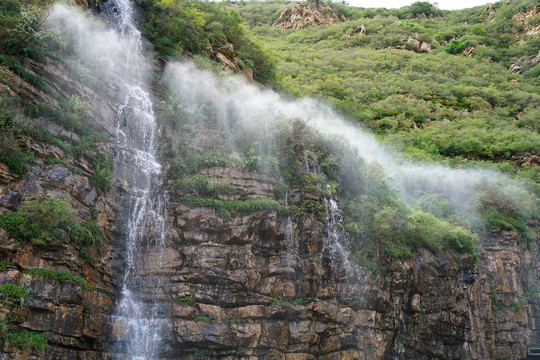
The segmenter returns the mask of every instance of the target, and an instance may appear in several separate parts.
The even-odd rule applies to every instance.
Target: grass
[[[72,274],[72,273],[46,269],[38,268],[33,269],[28,269],[23,271],[23,273],[33,276],[39,276],[51,279],[57,280],[62,283],[66,283],[71,284],[78,286],[83,289],[89,291],[95,291],[100,292],[114,299],[114,295],[109,291],[105,289],[92,286],[83,278]]]
[[[249,214],[261,211],[275,211],[279,214],[284,215],[288,214],[288,209],[277,202],[277,201],[269,199],[258,199],[236,200],[221,200],[209,198],[202,198],[191,196],[182,196],[177,198],[178,201],[192,208],[202,207],[215,209],[217,213],[221,213],[223,215],[226,210],[230,216],[235,216],[239,214]]]
[[[15,284],[4,284],[0,286],[0,293],[4,296],[13,304],[19,304],[21,300],[24,302],[29,296],[28,292],[23,288]]]
[[[174,299],[174,302],[182,305],[191,306],[195,306],[197,303],[195,299],[194,299],[190,296],[186,296],[176,299]]]
[[[293,298],[287,297],[274,300],[271,304],[272,306],[283,305],[305,305],[313,301],[312,297],[310,296],[305,296],[307,297],[303,297]]]
[[[22,350],[31,349],[35,351],[39,351],[46,350],[48,346],[48,339],[44,336],[36,332],[24,332],[7,334],[5,338],[11,346]]]

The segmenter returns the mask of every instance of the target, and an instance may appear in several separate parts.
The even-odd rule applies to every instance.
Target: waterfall
[[[104,7],[105,12],[111,22],[127,43],[126,51],[121,53],[121,58],[114,62],[116,66],[112,69],[115,74],[123,74],[116,79],[124,102],[118,109],[115,122],[116,132],[116,145],[115,170],[118,181],[124,183],[127,188],[129,201],[124,256],[125,271],[117,311],[112,320],[114,330],[116,326],[118,344],[115,349],[119,358],[149,360],[157,357],[161,337],[162,321],[158,317],[158,305],[148,289],[159,286],[159,277],[149,276],[145,270],[145,257],[152,253],[158,254],[152,260],[160,261],[165,238],[165,223],[166,197],[162,188],[162,173],[161,166],[155,158],[155,117],[150,96],[143,88],[145,70],[142,49],[142,41],[141,34],[135,25],[133,15],[134,9],[129,0],[109,0]]]
[[[328,250],[335,258],[345,271],[348,277],[354,274],[354,268],[350,263],[348,259],[348,255],[344,248],[342,243],[343,231],[341,231],[341,224],[343,220],[343,216],[337,203],[333,198],[327,199],[325,197],[324,201],[327,213],[326,217],[327,235],[325,239],[325,249],[321,252],[321,256],[325,256],[325,250]]]

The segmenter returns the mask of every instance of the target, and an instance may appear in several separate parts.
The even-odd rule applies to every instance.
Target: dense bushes
[[[54,241],[63,241],[68,237],[72,241],[83,246],[92,246],[102,244],[105,238],[101,229],[97,223],[93,220],[81,222],[77,217],[77,212],[70,204],[70,198],[56,199],[45,197],[39,197],[26,202],[20,207],[18,211],[4,215],[0,215],[0,226],[5,230],[13,237],[21,241],[32,244],[48,244]]]
[[[9,133],[0,132],[0,142],[2,145],[0,148],[0,162],[6,164],[12,172],[19,176],[23,176],[28,170],[28,165],[35,160],[33,153],[23,149],[15,137]]]
[[[44,17],[47,15],[48,6],[53,2],[49,0],[26,0],[22,1],[2,0],[0,3],[0,53],[13,55],[30,51],[31,42],[37,38],[44,38],[49,33],[40,29]]]
[[[420,18],[408,12],[411,8],[395,9],[341,9],[349,16],[348,21],[328,26],[311,27],[299,30],[281,30],[270,27],[271,20],[262,18],[261,14],[271,15],[274,20],[285,5],[279,1],[266,1],[263,6],[245,2],[230,5],[245,16],[252,30],[281,61],[277,65],[277,86],[292,96],[311,96],[328,101],[343,115],[372,129],[388,143],[412,158],[431,161],[444,161],[461,166],[490,166],[534,180],[540,178],[538,169],[516,164],[511,159],[526,153],[536,153],[540,145],[540,137],[538,124],[540,100],[536,90],[538,86],[535,68],[525,70],[522,75],[508,73],[508,66],[516,59],[538,53],[538,36],[524,37],[516,30],[510,35],[508,29],[519,25],[511,19],[518,11],[525,11],[533,6],[533,1],[523,1],[494,5],[491,13],[482,7],[457,11],[443,11],[432,18]],[[389,46],[407,46],[408,37],[431,43],[433,52],[425,54],[384,49]],[[472,47],[476,48],[474,58],[457,55]],[[367,30],[366,35],[357,35],[362,24]],[[498,24],[507,24],[504,32]]]
[[[183,0],[139,0],[138,4],[144,8],[147,21],[143,28],[145,35],[154,45],[159,54],[171,57],[175,57],[186,53],[195,54],[207,54],[209,46],[219,47],[225,45],[230,41],[234,45],[234,49],[243,62],[243,66],[250,66],[254,72],[254,77],[261,82],[271,82],[274,77],[274,64],[265,50],[251,39],[243,27],[241,19],[236,12],[227,9],[219,3]]]

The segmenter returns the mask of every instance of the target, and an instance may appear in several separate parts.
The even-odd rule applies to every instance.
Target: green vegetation
[[[194,299],[190,296],[185,296],[174,300],[174,302],[182,305],[191,306],[195,306],[197,303],[195,299]]]
[[[12,346],[22,350],[31,349],[35,351],[41,351],[47,349],[47,345],[48,339],[44,336],[36,332],[28,332],[12,333],[6,334],[3,340],[8,342]]]
[[[200,315],[194,317],[194,321],[198,322],[202,322],[207,323],[214,322],[214,319],[208,316]]]
[[[2,259],[1,261],[0,259],[0,272],[6,271],[6,270],[9,265],[13,265],[6,259]]]
[[[363,9],[331,4],[335,11],[346,16],[348,21],[333,25],[313,27],[299,30],[281,30],[270,26],[287,4],[281,1],[249,2],[234,2],[229,5],[246,18],[251,30],[280,61],[277,66],[275,87],[293,96],[311,96],[329,102],[343,115],[372,129],[387,143],[416,159],[468,166],[486,165],[496,158],[498,169],[538,182],[540,178],[538,169],[512,163],[512,157],[528,152],[536,153],[540,146],[538,76],[531,76],[534,69],[523,69],[522,73],[510,74],[507,69],[517,59],[536,54],[540,45],[540,37],[523,35],[523,26],[513,16],[534,6],[534,1],[523,0],[509,3],[497,2],[490,11],[480,7],[458,11],[443,11],[424,1],[399,9]],[[411,46],[409,40],[431,42],[432,53],[422,54],[385,48]],[[473,47],[475,57],[453,56]],[[366,29],[366,35],[356,33],[362,24]]]
[[[93,163],[95,173],[90,177],[90,181],[92,185],[104,191],[108,191],[111,189],[112,181],[114,177],[113,166],[112,159],[110,155],[102,154]]]
[[[4,229],[13,237],[19,240],[33,245],[42,244],[48,244],[54,241],[63,241],[66,236],[57,230],[64,230],[69,239],[75,243],[84,246],[95,246],[100,245],[105,241],[105,237],[100,227],[95,220],[83,221],[82,223],[77,217],[77,211],[70,205],[70,198],[56,199],[45,197],[39,197],[26,202],[20,207],[18,211],[4,215],[0,215],[0,226]]]
[[[51,35],[50,31],[44,30],[40,28],[52,1],[48,0],[27,0],[21,1],[7,0],[3,0],[0,4],[0,53],[14,55],[12,54],[30,53],[36,51],[35,47],[39,46],[35,40],[44,38]]]
[[[385,208],[374,215],[371,234],[372,238],[379,242],[383,251],[387,253],[390,257],[398,259],[402,258],[413,257],[409,249],[410,248],[414,249],[422,247],[426,247],[437,253],[444,249],[452,248],[462,253],[475,254],[478,247],[478,237],[462,227],[458,227],[444,220],[437,219],[434,215],[421,211],[415,211],[409,214],[405,214],[394,208]],[[395,244],[403,244],[408,247],[403,247]]]
[[[249,66],[254,72],[255,78],[263,82],[270,82],[274,76],[274,65],[265,51],[257,43],[252,40],[242,25],[242,20],[237,13],[226,8],[220,4],[213,2],[173,0],[139,0],[135,2],[144,9],[147,20],[143,27],[144,33],[149,40],[154,44],[158,54],[170,57],[176,57],[185,53],[194,55],[206,53],[209,47],[216,49],[229,43],[233,43],[235,51],[241,59],[240,67]]]
[[[307,297],[291,298],[287,297],[278,299],[272,301],[271,305],[305,305],[313,301],[312,297],[308,296]]]
[[[23,288],[15,284],[4,284],[0,286],[0,292],[7,300],[7,301],[13,305],[18,305],[23,303],[27,299],[29,295],[27,291]]]
[[[26,151],[19,145],[19,141],[11,134],[7,134],[3,132],[0,132],[0,141],[3,145],[0,149],[0,161],[8,166],[10,170],[18,176],[23,176],[28,171],[28,167],[35,159],[33,153]]]
[[[183,196],[176,199],[184,204],[194,208],[199,207],[211,208],[216,210],[217,215],[225,219],[224,217],[230,218],[231,216],[235,216],[239,214],[248,214],[260,211],[275,211],[281,214],[288,214],[288,209],[277,202],[277,201],[269,199],[258,199],[236,200],[222,200],[207,198],[203,198],[191,196]]]

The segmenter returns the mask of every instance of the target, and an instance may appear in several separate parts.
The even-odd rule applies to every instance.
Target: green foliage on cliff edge
[[[255,79],[267,83],[274,79],[274,64],[269,55],[263,48],[250,37],[249,33],[245,30],[241,19],[236,12],[226,8],[220,4],[215,2],[184,0],[137,0],[136,3],[143,8],[146,19],[143,29],[145,36],[152,42],[158,54],[170,57],[175,57],[188,54],[209,54],[209,47],[214,47],[214,50],[231,42],[234,46],[234,50],[243,62],[242,66],[248,66],[253,70]]]
[[[105,237],[100,227],[95,220],[81,221],[77,218],[77,211],[70,205],[70,198],[56,199],[45,197],[39,197],[26,202],[15,212],[4,215],[0,215],[0,226],[5,230],[13,237],[23,242],[34,245],[43,244],[48,244],[54,241],[65,241],[66,234],[75,243],[84,246],[96,246],[100,245],[105,241]],[[63,229],[65,235],[61,234]]]

